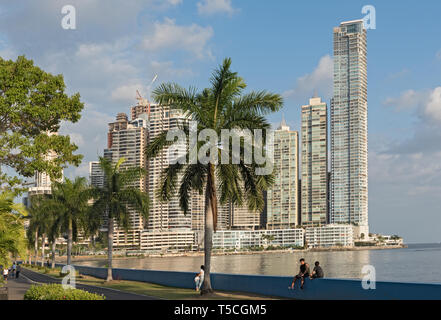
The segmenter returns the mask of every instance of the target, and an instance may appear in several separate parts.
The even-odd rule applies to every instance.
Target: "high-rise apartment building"
[[[328,161],[327,124],[327,105],[319,97],[315,97],[309,100],[309,105],[302,106],[302,127],[301,131],[302,139],[302,159],[301,190],[301,224],[307,226],[313,226],[326,224],[328,215]]]
[[[28,207],[31,205],[31,200],[32,196],[46,194],[51,194],[52,190],[52,186],[53,182],[48,173],[44,172],[40,172],[36,171],[32,182],[26,184],[29,186],[27,194],[23,199],[23,204]],[[51,161],[57,158],[57,153],[51,150],[44,156],[44,161]],[[58,135],[58,133],[54,132],[48,132],[47,135]],[[63,182],[63,171],[61,178],[56,181],[58,182]]]
[[[168,167],[172,160],[185,155],[187,148],[185,144],[174,149],[175,155],[168,150],[164,150],[155,158],[150,160],[148,165],[149,175],[149,193],[151,201],[150,213],[149,217],[148,226],[149,231],[154,232],[160,232],[184,230],[191,230],[191,214],[185,215],[181,209],[179,204],[179,200],[177,196],[165,203],[158,200],[156,196],[156,192],[162,181],[161,177],[164,169]],[[166,130],[178,129],[186,120],[185,116],[179,111],[171,109],[169,107],[156,104],[152,104],[147,108],[150,112],[149,117],[150,122],[149,141],[151,141],[161,133]],[[132,108],[132,114],[137,114],[136,110]]]
[[[280,127],[274,132],[274,165],[275,183],[267,193],[267,229],[283,229],[294,228],[299,224],[298,187],[298,166],[299,162],[298,157],[298,132],[290,130],[283,119]]]
[[[147,161],[145,151],[148,140],[148,121],[147,116],[142,114],[136,119],[129,121],[126,113],[119,113],[115,122],[109,123],[108,142],[108,148],[104,150],[104,157],[115,163],[119,161],[122,157],[126,161],[121,165],[121,169],[135,167],[147,168]],[[135,209],[129,209],[130,213],[129,224],[129,231],[127,232],[119,226],[115,226],[114,235],[114,246],[117,248],[140,248],[140,233],[144,228],[145,221],[141,215]],[[147,192],[147,177],[142,177],[131,186],[139,188],[142,192]]]
[[[368,233],[368,163],[367,110],[367,36],[362,20],[342,22],[339,27],[334,28],[334,90],[331,106],[331,207],[330,222],[338,224],[352,224],[359,227],[358,234]]]
[[[90,185],[94,187],[100,188],[104,186],[104,173],[100,166],[100,163],[97,161],[92,161],[90,162],[89,163],[89,177]]]

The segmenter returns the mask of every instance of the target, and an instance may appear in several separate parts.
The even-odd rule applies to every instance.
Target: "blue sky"
[[[441,23],[439,19],[441,5],[439,1],[372,1],[343,0],[335,1],[193,0],[134,0],[128,1],[106,0],[24,0],[15,2],[0,0],[0,56],[13,59],[20,54],[24,54],[46,70],[55,73],[64,73],[69,92],[80,92],[86,105],[82,120],[76,125],[63,125],[62,132],[70,135],[85,156],[83,164],[78,168],[68,168],[67,176],[88,174],[88,161],[95,160],[105,146],[107,126],[117,112],[127,112],[134,102],[136,88],[145,94],[149,83],[155,73],[159,75],[158,81],[175,81],[185,86],[192,85],[202,88],[207,85],[210,71],[226,57],[233,58],[233,68],[243,76],[251,89],[267,89],[285,95],[284,111],[269,117],[272,123],[279,123],[283,114],[293,129],[299,130],[300,106],[307,103],[315,88],[328,103],[332,89],[332,28],[342,21],[362,18],[361,8],[365,5],[373,5],[376,10],[376,30],[368,30],[369,159],[369,217],[372,232],[402,234],[408,242],[441,242]],[[75,5],[77,13],[77,30],[61,29],[61,8],[67,4]]]

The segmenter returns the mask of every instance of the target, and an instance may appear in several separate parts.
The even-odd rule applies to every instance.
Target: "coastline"
[[[376,250],[386,250],[407,248],[407,245],[395,245],[391,246],[377,246],[355,247],[341,247],[321,248],[299,249],[267,250],[269,251],[249,251],[227,252],[213,252],[211,256],[250,255],[273,254],[287,253],[318,252],[330,252],[353,251]],[[198,252],[167,253],[161,254],[145,254],[126,256],[113,255],[113,260],[127,260],[131,259],[154,258],[186,257],[197,257],[204,256],[204,251]],[[91,255],[84,255],[82,256],[72,256],[72,261],[101,261],[107,259],[107,255],[101,255],[97,256]],[[56,259],[57,262],[63,262],[66,258],[66,256],[58,256]]]

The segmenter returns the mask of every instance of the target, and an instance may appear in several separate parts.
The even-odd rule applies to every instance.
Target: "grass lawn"
[[[155,297],[168,300],[264,300],[275,299],[246,293],[237,293],[216,291],[214,294],[207,296],[202,296],[194,290],[189,289],[169,287],[156,284],[142,282],[121,280],[116,280],[109,283],[101,279],[83,275],[76,279],[77,283],[108,288]],[[53,269],[32,267],[26,266],[25,268],[54,277],[61,278],[59,274],[60,269]]]

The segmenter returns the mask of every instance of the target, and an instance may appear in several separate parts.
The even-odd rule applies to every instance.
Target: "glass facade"
[[[331,206],[330,223],[344,223],[362,226],[368,226],[368,174],[367,101],[367,46],[366,31],[363,26],[362,20],[344,22],[338,27],[334,28],[334,87],[333,98],[331,102]]]
[[[278,229],[293,228],[298,225],[299,212],[298,195],[298,131],[290,131],[290,128],[283,121],[279,129],[275,131],[274,138],[274,168],[275,182],[271,189],[267,192],[267,229]]]
[[[301,215],[301,224],[307,226],[323,225],[327,223],[328,209],[328,176],[327,172],[328,160],[327,162],[328,154],[327,150],[328,146],[327,139],[327,105],[319,97],[310,99],[309,104],[302,106],[302,152]]]

